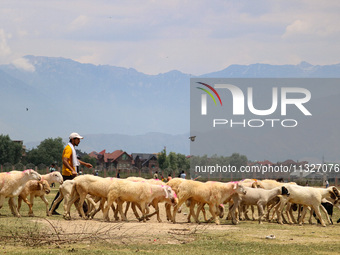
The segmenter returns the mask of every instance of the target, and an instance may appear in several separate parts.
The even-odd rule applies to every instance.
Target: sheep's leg
[[[279,210],[281,203],[281,201],[280,201],[275,205],[273,206],[272,211],[273,209],[272,216],[269,220],[269,222],[273,221],[274,217],[275,213],[277,217],[277,221],[279,217],[279,215],[278,217],[279,213],[281,213]]]
[[[301,215],[298,220],[299,225],[302,225],[302,223],[306,214],[308,206],[307,208],[307,206],[303,206],[303,209]]]
[[[174,206],[173,213],[172,222],[175,223],[176,223],[176,214],[179,207],[180,209],[180,206],[189,198],[184,197],[186,198],[179,199],[179,200],[178,204]]]
[[[206,214],[206,211],[204,207],[205,206],[205,202],[202,206],[202,209],[201,210],[203,214],[205,222],[206,221],[208,221]],[[197,211],[197,219],[199,216],[200,211]]]
[[[231,220],[232,218],[231,211],[234,205],[233,203],[232,205],[230,201],[229,203],[228,214],[226,218],[226,220]]]
[[[119,219],[118,214],[119,212],[118,207],[118,203],[114,211],[114,217],[117,222]],[[113,207],[113,204],[112,205]]]
[[[241,211],[242,209],[243,215],[243,219],[246,220],[250,220],[249,215],[248,217],[249,206],[245,205],[241,206],[240,207]]]
[[[79,193],[75,190],[76,191],[69,196],[73,195],[67,203],[66,211],[64,211],[64,216],[63,214],[64,219],[68,219],[67,220],[71,219],[70,212],[70,211],[72,204],[74,204],[77,200],[78,198],[79,200]],[[76,206],[76,207],[79,212],[78,206]],[[75,188],[74,186],[72,189]],[[74,185],[76,185],[75,183]]]
[[[125,213],[124,211],[125,216],[127,216],[128,208],[129,210],[130,204],[132,202],[126,202]]]
[[[266,221],[270,222],[270,218],[269,220],[270,216],[270,210],[271,212],[272,208],[273,210],[276,204],[272,203],[273,204],[267,205],[267,209],[266,216],[265,217]]]
[[[297,223],[293,214],[292,209],[292,205],[291,203],[287,203],[287,206],[285,211],[289,224],[297,224]]]
[[[240,221],[244,221],[246,219],[244,210],[244,206],[241,202],[238,206],[238,209],[239,213],[238,218]]]
[[[140,205],[140,204],[133,203],[132,202],[131,207],[133,211],[135,216],[139,221],[146,220],[146,218],[144,218],[146,215],[145,216],[142,208]],[[136,205],[138,207],[142,214],[142,215],[140,218],[139,216],[136,209]]]
[[[321,210],[325,213],[327,220],[329,224],[334,224],[332,223],[327,211],[323,205],[319,206],[321,207]]]
[[[259,203],[258,203],[257,207],[258,205],[258,212],[259,216],[258,214],[259,219],[257,220],[259,220],[259,224],[262,224],[262,218],[264,214],[263,204]]]
[[[124,213],[122,207],[123,203],[124,202],[118,199],[117,204],[118,210],[121,216],[121,218],[123,221],[127,221],[127,218]],[[133,208],[133,205],[132,206]]]
[[[29,211],[28,215],[31,217],[35,216],[34,215],[32,208],[33,207],[34,199],[34,198],[31,194],[30,196],[30,201],[28,205],[29,207]]]
[[[166,213],[167,221],[171,221],[172,218],[171,213],[171,205],[167,203],[166,202],[165,207]]]
[[[146,213],[147,215],[146,210],[147,212],[146,208],[147,206],[145,202],[141,202],[140,205],[143,215],[143,222],[146,222]]]
[[[18,212],[20,212],[21,204],[23,199],[20,195],[18,198]]]
[[[205,203],[203,203],[202,206],[201,210],[199,210],[197,208],[197,220],[199,217],[198,218],[200,211],[202,211],[204,217],[204,221],[207,222],[211,221],[213,219],[209,218],[211,219],[207,219],[205,207]]]
[[[212,216],[215,221],[215,224],[218,225],[220,224],[220,221],[216,214],[216,205],[211,203],[209,205],[209,210]]]
[[[283,224],[282,220],[283,214],[283,210],[286,203],[287,202],[283,201],[284,200],[280,198],[280,205],[278,210],[279,212],[277,216],[278,216],[278,223],[282,225]]]
[[[103,220],[106,221],[110,221],[108,213],[110,208],[113,203],[117,198],[114,194],[111,194],[111,192],[109,192],[107,200],[107,204],[104,209],[103,212]]]
[[[154,215],[156,214],[157,215],[157,219],[160,224],[162,221],[160,217],[159,210],[159,206],[158,202],[159,203],[158,201],[154,201],[152,204],[152,206],[153,206],[155,210],[154,212],[150,214],[148,213],[146,216],[148,219]]]
[[[159,208],[158,201],[153,201],[153,202],[152,204],[155,209],[155,212],[151,214],[148,214],[147,217],[150,217],[154,215],[155,214],[157,214],[157,219],[160,224],[162,221],[160,217],[159,210]]]
[[[46,206],[46,215],[48,215],[49,210],[48,209],[48,205],[49,205],[48,201],[45,196],[45,195],[41,196],[40,197],[45,204]],[[33,210],[32,213],[33,215]],[[33,207],[33,204],[32,205]]]
[[[313,224],[312,219],[313,215],[313,211],[314,213],[313,209],[309,208],[308,208],[310,212],[309,220],[309,224]]]
[[[5,201],[5,196],[0,195],[0,210],[2,208]]]
[[[89,218],[92,219],[93,219],[93,218],[101,209],[103,212],[104,208],[104,205],[106,201],[106,199],[102,198],[100,201],[100,203],[98,207],[99,208],[96,208],[90,213]]]
[[[20,213],[18,212],[18,208],[15,200],[14,197],[10,197],[9,200],[9,204],[13,215],[19,218],[21,217]]]
[[[320,209],[319,210],[319,205],[313,205],[312,207],[314,210],[316,214],[319,219],[322,226],[326,227],[326,225],[323,220],[321,216]]]
[[[200,223],[200,221],[198,219],[199,211],[202,210],[202,209],[204,205],[204,203],[200,203],[197,210],[197,213],[195,213],[194,208],[197,203],[192,201],[191,200],[190,209],[190,213],[188,217],[188,221],[190,219],[190,215],[193,216],[194,219],[196,223]]]
[[[199,203],[196,211],[196,215],[195,215],[193,216],[196,222],[196,223],[200,223],[199,219],[198,218],[200,211],[204,211],[203,210],[205,211],[204,207],[205,203]],[[207,222],[209,221],[205,219],[205,222]],[[189,219],[188,217],[188,222],[190,222]],[[193,202],[192,204],[194,204]],[[196,216],[196,219],[195,217]]]
[[[238,215],[238,209],[241,203],[241,200],[237,194],[235,196],[234,194],[232,198],[233,200],[233,205],[230,209],[229,207],[229,212],[231,216],[232,220],[232,223],[235,225],[239,223],[238,217],[237,213]]]
[[[255,212],[254,214],[255,210],[253,205],[251,205],[252,216],[252,220],[255,221],[256,220],[255,217]]]
[[[79,194],[79,198],[78,207],[81,215],[84,220],[85,218],[85,220],[89,218],[85,215],[85,213],[83,209],[83,205],[86,197],[86,193],[84,196],[84,193],[80,193],[82,194]]]

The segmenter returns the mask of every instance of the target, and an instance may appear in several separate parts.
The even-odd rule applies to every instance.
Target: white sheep
[[[163,187],[167,185],[162,181],[158,179],[146,179],[139,177],[129,177],[125,180],[128,180],[136,182],[146,182],[150,184],[159,185]],[[163,199],[155,198],[151,203],[151,205],[155,208],[155,212],[149,214],[149,210],[147,206],[146,210],[147,208],[147,216],[148,218],[156,214],[157,214],[157,220],[160,222],[162,222],[161,218],[160,220],[159,209],[158,204],[161,202],[165,202],[165,200]],[[129,207],[130,203],[131,202],[127,202],[126,208],[125,211],[125,216],[127,215],[127,211]],[[171,207],[171,204],[167,203],[165,203],[165,207],[166,209]],[[173,195],[177,201],[177,196],[175,192],[173,190]],[[171,217],[171,212],[169,217],[168,213],[167,216],[168,221]],[[141,220],[144,218],[138,218],[140,217],[136,215],[137,219]],[[134,204],[137,205],[138,207],[138,204]]]
[[[93,196],[103,198],[101,199],[106,199],[108,194],[110,185],[118,179],[114,178],[103,178],[98,176],[88,175],[81,175],[73,179],[74,183],[71,194],[71,198],[68,202],[66,211],[64,214],[64,219],[70,219],[70,209],[73,203],[79,198],[78,210],[79,210],[81,215],[84,220],[88,218],[85,214],[82,206],[84,202],[87,195],[89,194]]]
[[[15,199],[14,201],[14,197],[18,196],[21,192],[25,185],[29,180],[41,180],[41,176],[35,171],[31,169],[27,169],[27,170],[20,172],[22,171],[13,171],[5,173],[0,173],[0,208],[2,208],[5,198],[9,197],[9,205],[13,215],[19,217],[21,217],[17,209],[17,205]]]
[[[75,181],[73,180],[67,180],[63,182],[63,184],[59,186],[59,195],[52,204],[50,211],[48,212],[48,216],[51,216],[56,206],[59,202],[63,200],[64,202],[64,215],[67,211],[67,206],[70,199],[72,188]],[[91,210],[90,209],[91,205],[95,207],[95,202],[90,197],[86,197],[89,206],[89,210],[88,212],[89,214]],[[78,204],[76,201],[76,208],[78,211],[79,215],[81,215],[80,211],[79,210]]]
[[[240,205],[255,205],[258,207],[258,211],[259,223],[262,224],[262,217],[264,213],[264,208],[267,204],[267,203],[278,195],[285,195],[289,196],[289,193],[287,189],[283,186],[281,187],[277,187],[270,190],[261,189],[257,189],[246,187],[244,187],[246,194],[244,195],[235,194],[233,197],[234,205],[233,209],[231,213],[233,214],[235,213],[235,209]],[[236,223],[238,223],[237,218],[238,217],[234,217],[232,218],[236,218]]]
[[[53,183],[58,182],[60,184],[64,183],[63,182],[63,178],[60,172],[56,171],[43,175],[41,175],[42,180],[46,180],[49,184],[50,186]]]
[[[326,226],[321,216],[320,209],[321,202],[323,198],[330,198],[331,196],[335,196],[340,192],[333,186],[326,189],[324,188],[305,187],[297,185],[285,185],[289,192],[290,196],[281,200],[281,203],[278,211],[282,212],[284,205],[288,202],[303,205],[302,217],[299,218],[299,225],[301,225],[307,209],[309,205],[315,212],[322,226]],[[329,224],[331,223],[327,213],[325,214]],[[293,223],[288,214],[287,215],[288,219],[291,224]],[[278,223],[283,224],[281,219],[279,216]],[[322,207],[324,211],[326,210]]]
[[[240,193],[245,193],[243,186],[238,184],[237,182],[229,183],[214,182],[204,183],[197,181],[188,180],[179,185],[178,190],[178,194],[179,203],[174,207],[172,223],[176,223],[176,216],[177,210],[185,201],[189,199],[193,199],[198,202],[202,204],[209,204],[209,210],[216,224],[219,224],[220,222],[216,214],[216,208],[221,204],[229,200],[235,192]],[[191,205],[190,210],[196,221],[199,222],[197,216],[194,212]]]
[[[142,218],[145,223],[147,217],[146,210],[147,205],[155,200],[156,201],[164,200],[169,203],[175,203],[175,199],[174,192],[169,186],[163,186],[158,185],[150,184],[146,182],[136,182],[120,179],[118,179],[110,185],[108,196],[107,199],[107,204],[103,212],[104,216],[103,215],[104,220],[109,221],[108,212],[111,205],[114,201],[117,201],[118,210],[123,220],[127,220],[125,215],[122,210],[122,203],[126,201],[138,204],[140,205],[143,216]],[[133,207],[135,213],[135,208]],[[158,210],[158,208],[155,209]]]
[[[33,205],[34,197],[39,197],[42,199],[46,206],[46,213],[48,216],[48,202],[45,196],[45,194],[49,194],[51,190],[49,182],[46,180],[37,181],[35,180],[32,180],[28,181],[18,197],[18,212],[20,211],[22,200],[29,206],[29,211],[28,215],[32,217],[34,214],[32,209]],[[28,195],[30,195],[30,201],[27,200]]]

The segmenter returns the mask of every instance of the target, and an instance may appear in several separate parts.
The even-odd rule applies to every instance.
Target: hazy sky
[[[13,63],[17,66],[32,71],[33,67],[20,58],[25,55],[32,55],[69,58],[83,63],[104,64],[132,68],[148,74],[157,74],[176,69],[183,72],[197,75],[220,70],[232,64],[250,64],[257,63],[280,64],[297,64],[303,60],[315,64],[320,65],[340,63],[340,1],[334,0],[323,1],[315,0],[259,0],[255,1],[197,0],[190,1],[180,0],[155,1],[141,0],[136,1],[122,0],[81,0],[77,1],[61,0],[2,0],[0,7],[0,64]]]

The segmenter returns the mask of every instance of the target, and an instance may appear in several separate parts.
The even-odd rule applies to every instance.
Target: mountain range
[[[267,64],[233,65],[219,71],[196,76],[189,75],[176,70],[156,75],[150,75],[139,72],[132,68],[126,68],[103,65],[83,64],[70,59],[38,56],[25,56],[24,58],[33,68],[28,71],[18,68],[12,64],[0,65],[0,84],[2,95],[0,102],[1,111],[0,120],[0,129],[2,134],[9,134],[13,140],[24,140],[24,144],[29,148],[35,147],[46,138],[62,137],[66,139],[69,133],[77,131],[87,138],[80,145],[79,149],[86,152],[106,150],[111,151],[118,149],[125,150],[130,153],[152,153],[161,151],[165,146],[168,150],[189,155],[190,142],[188,138],[190,131],[190,78],[196,77],[225,78],[278,77],[315,78],[340,77],[340,64],[330,65],[312,65],[303,61],[297,65],[271,65]],[[257,158],[258,154],[251,150],[247,150],[247,146],[242,146],[242,151],[237,151],[253,159]],[[273,151],[268,156],[280,154],[280,147]],[[234,143],[238,143],[236,137]]]

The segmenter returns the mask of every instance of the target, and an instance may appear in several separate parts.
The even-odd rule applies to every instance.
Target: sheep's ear
[[[166,188],[167,187],[163,187],[163,189],[165,193],[165,198],[166,198],[170,197],[168,196],[168,192]]]
[[[36,190],[42,190],[42,186],[41,182],[38,181],[37,183]]]
[[[238,183],[234,183],[233,189],[236,190],[238,187]]]

